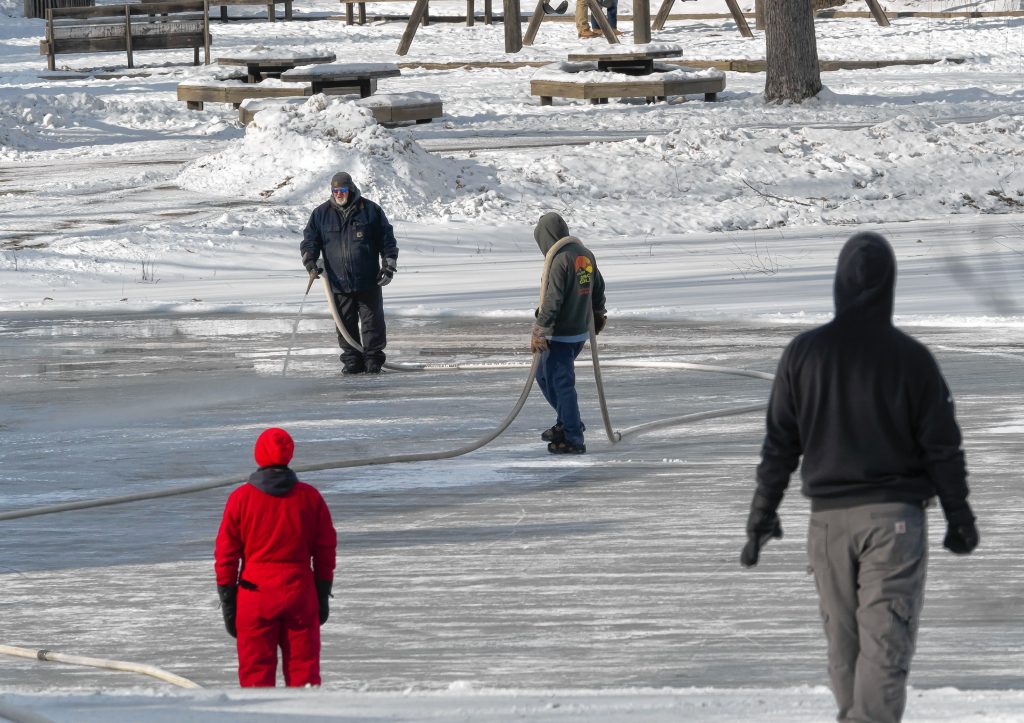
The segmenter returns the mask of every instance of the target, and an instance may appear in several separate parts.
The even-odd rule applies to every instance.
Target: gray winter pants
[[[905,709],[907,676],[914,651],[924,593],[927,559],[926,514],[921,504],[887,503],[811,512],[808,540],[808,555],[819,595],[821,612],[828,645],[829,676],[841,723],[899,723]]]

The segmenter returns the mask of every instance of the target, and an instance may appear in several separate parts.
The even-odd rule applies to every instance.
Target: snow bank
[[[329,99],[320,93],[301,105],[291,104],[259,111],[241,139],[230,144],[226,150],[188,164],[176,181],[183,188],[200,192],[218,192],[224,188],[238,188],[240,196],[311,206],[325,199],[329,177],[342,169],[351,173],[364,194],[371,199],[385,199],[389,217],[413,220],[446,218],[458,213],[473,216],[493,198],[496,173],[473,162],[462,162],[429,154],[402,130],[387,130],[376,123],[370,111],[348,100]]]

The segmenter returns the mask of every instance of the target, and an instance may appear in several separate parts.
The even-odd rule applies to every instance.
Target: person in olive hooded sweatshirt
[[[892,324],[896,270],[895,254],[887,241],[876,233],[858,233],[849,239],[840,252],[834,285],[835,316],[831,322],[796,336],[782,353],[770,398],[756,489],[747,524],[748,541],[740,557],[743,566],[755,566],[765,541],[783,535],[776,509],[801,458],[802,493],[812,502],[807,549],[816,584],[828,647],[828,668],[840,722],[891,723],[901,720],[906,701],[906,685],[922,608],[927,560],[926,505],[937,495],[948,524],[943,546],[956,554],[969,554],[980,540],[968,498],[967,475],[952,395],[934,358],[926,347]]]
[[[337,334],[344,374],[379,373],[385,361],[386,331],[383,303],[382,287],[390,283],[397,270],[398,249],[392,226],[379,205],[363,197],[350,174],[340,171],[331,178],[331,198],[314,209],[304,230],[300,250],[304,267],[313,278],[320,275],[320,269],[316,261],[323,255],[324,265],[342,323],[353,340],[362,344],[362,352],[350,346],[339,330]]]
[[[600,333],[606,324],[605,285],[594,256],[578,238],[570,237],[566,223],[559,214],[551,212],[543,215],[535,228],[534,237],[542,253],[546,255],[557,242],[567,237],[571,240],[556,252],[551,261],[541,305],[537,309],[530,350],[541,354],[535,378],[545,398],[556,413],[556,423],[542,434],[542,440],[548,441],[548,451],[557,454],[580,454],[586,452],[575,384],[574,362],[589,337],[590,318],[593,314],[595,333]]]

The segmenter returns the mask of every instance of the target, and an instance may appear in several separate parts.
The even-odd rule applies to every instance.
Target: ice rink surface
[[[571,459],[551,457],[538,437],[552,416],[536,388],[512,427],[487,448],[453,460],[318,472],[303,477],[324,492],[339,532],[339,560],[331,619],[323,629],[324,689],[343,691],[445,690],[461,686],[520,690],[624,687],[787,687],[825,684],[824,643],[803,547],[808,504],[793,488],[780,509],[786,537],[768,548],[756,570],[741,571],[738,558],[763,428],[760,413],[731,417],[645,434],[613,446],[603,436],[591,369],[577,369],[589,454]],[[489,361],[504,365],[489,371],[394,372],[375,378],[341,378],[329,319],[319,307],[307,312],[292,341],[293,317],[271,315],[9,316],[0,331],[0,383],[4,388],[1,510],[153,490],[252,470],[251,445],[261,428],[279,424],[297,437],[296,464],[458,447],[491,431],[511,408],[526,378],[528,322],[503,320],[393,318],[389,351],[394,361]],[[212,688],[235,686],[235,651],[221,624],[212,569],[213,541],[229,487],[203,493],[5,522],[0,540],[0,612],[6,644],[154,664]],[[1019,329],[907,328],[934,350],[957,400],[982,543],[975,555],[959,559],[940,549],[944,525],[937,509],[931,511],[932,561],[912,684],[918,687],[1017,688],[1024,665],[1018,525],[1024,506],[1019,460],[1024,342]],[[602,358],[687,361],[772,372],[782,347],[800,326],[612,320],[600,347]],[[768,381],[709,373],[607,368],[604,377],[614,427],[767,400]],[[0,656],[0,679],[16,689],[140,686],[139,677]],[[280,373],[291,343],[288,377]]]

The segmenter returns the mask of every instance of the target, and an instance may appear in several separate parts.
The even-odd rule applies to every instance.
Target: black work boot
[[[541,435],[541,439],[546,442],[556,442],[563,441],[565,438],[564,427],[560,424],[556,423],[554,426],[544,431]]]
[[[557,442],[552,442],[548,444],[548,452],[554,454],[582,454],[586,453],[586,445],[582,443],[578,445],[564,439]]]

